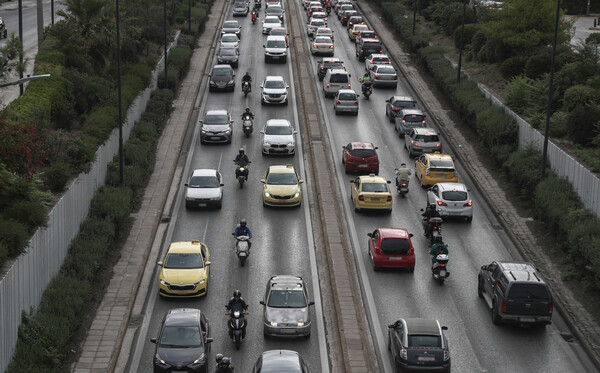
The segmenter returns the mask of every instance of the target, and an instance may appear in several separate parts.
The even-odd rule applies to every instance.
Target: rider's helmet
[[[436,209],[436,205],[432,203],[432,204],[429,205],[430,210],[433,211]]]
[[[221,365],[223,365],[229,367],[231,362],[229,357],[223,357],[222,362],[221,360]]]
[[[401,167],[406,167],[406,163],[401,163]]]
[[[217,363],[221,363],[222,359],[224,358],[223,354],[220,354],[220,353],[216,355],[216,361]]]
[[[236,289],[233,293],[233,297],[241,297],[241,291],[237,290]]]
[[[434,243],[438,243],[443,244],[442,236],[436,236],[434,239]]]
[[[369,73],[368,72],[364,72],[366,73],[362,76],[366,78],[367,77],[369,77]]]
[[[240,148],[239,150],[239,154],[243,156],[245,153],[245,152],[244,148]]]
[[[247,223],[246,219],[241,219],[240,221],[240,225],[241,227],[245,227],[247,224]]]
[[[248,107],[246,107],[245,111],[246,113],[250,113],[250,108]]]

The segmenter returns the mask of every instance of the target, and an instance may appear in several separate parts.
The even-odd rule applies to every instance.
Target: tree
[[[22,43],[21,43],[20,39],[13,34],[11,34],[9,39],[4,47],[0,48],[0,82],[5,80],[8,75],[9,75],[14,71],[21,72],[19,71],[24,71],[26,60],[21,64],[18,59],[23,53]]]

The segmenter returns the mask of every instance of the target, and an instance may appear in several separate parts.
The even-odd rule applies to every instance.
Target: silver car
[[[259,132],[263,134],[262,149],[262,154],[276,154],[293,155],[295,152],[295,135],[297,132],[293,128],[290,122],[285,119],[271,119],[266,122],[264,128]]]
[[[340,113],[352,113],[356,116],[358,113],[359,106],[358,95],[354,90],[348,89],[340,89],[336,94],[334,101],[334,106],[335,114],[337,115]]]
[[[277,275],[270,278],[267,284],[265,298],[259,303],[264,306],[263,321],[264,326],[263,331],[265,336],[275,335],[278,336],[309,336],[311,332],[311,320],[309,307],[315,304],[309,300],[307,290],[304,282],[302,278],[298,276],[284,275]]]
[[[249,4],[245,1],[236,1],[233,6],[233,16],[246,16],[249,12]]]
[[[236,48],[236,50],[239,46],[239,37],[234,34],[223,34],[221,37],[219,46],[221,47],[219,48]]]
[[[235,34],[241,41],[241,27],[238,22],[237,20],[230,20],[224,22],[222,27],[221,28],[221,33],[224,34],[228,34],[232,33]]]
[[[222,177],[219,171],[212,169],[199,169],[194,170],[186,186],[185,205],[186,209],[194,207],[215,207],[220,208],[222,207],[223,187],[224,186]]]
[[[384,86],[393,88],[397,87],[398,79],[396,71],[392,65],[386,65],[378,64],[369,70],[369,73],[373,86]]]
[[[427,191],[427,204],[436,204],[436,209],[440,214],[443,217],[453,216],[462,217],[468,222],[472,222],[473,213],[472,200],[469,191],[465,185],[461,183],[452,183],[446,182],[435,184]]]
[[[233,122],[229,113],[227,110],[210,110],[205,113],[204,119],[197,121],[201,126],[201,143],[211,142],[222,143],[231,143],[232,139],[232,126]]]
[[[413,128],[405,137],[405,148],[408,150],[410,158],[426,153],[442,152],[442,144],[438,134],[433,128]]]

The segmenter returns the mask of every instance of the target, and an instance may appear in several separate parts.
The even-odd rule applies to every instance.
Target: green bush
[[[506,59],[500,66],[501,73],[504,79],[508,80],[520,75],[524,72],[525,66],[527,62],[528,58],[524,56],[516,56]]]
[[[563,109],[568,112],[572,111],[574,109],[579,106],[589,106],[596,105],[600,104],[600,90],[588,85],[573,85],[565,90],[562,101],[563,101]]]
[[[92,111],[85,121],[83,127],[84,133],[94,138],[100,144],[104,143],[108,138],[113,129],[118,127],[118,108],[111,106],[104,106],[106,107],[101,107],[96,110]]]
[[[65,260],[61,271],[71,277],[77,278],[86,282],[93,283],[102,270],[106,268],[106,257],[108,257],[114,244],[116,232],[113,224],[107,219],[103,219],[87,218],[86,225],[90,231],[82,231],[73,241],[69,249],[69,253]]]
[[[182,47],[176,47],[171,50],[169,54],[169,67],[172,67],[179,71],[178,79],[183,79],[187,73],[189,69],[190,64],[191,50],[186,46]]]
[[[562,138],[567,136],[567,127],[568,113],[561,111],[557,111],[552,114],[550,121],[549,135],[554,138]]]
[[[524,113],[530,102],[529,97],[531,89],[530,88],[530,81],[527,77],[523,76],[515,76],[509,80],[507,87],[506,103],[511,109],[520,114]]]
[[[489,149],[488,153],[497,165],[502,165],[507,160],[511,153],[516,150],[518,142],[518,127],[513,119],[505,113],[501,107],[491,105],[486,109],[482,110],[476,114],[476,118],[477,124],[476,128],[479,139],[483,147]]]
[[[145,142],[154,141],[158,136],[157,126],[153,123],[146,121],[138,121],[135,125],[132,131],[131,136],[133,138],[137,138]]]
[[[536,149],[532,147],[528,147],[528,148],[511,153],[508,158],[504,163],[503,166],[512,183],[518,187],[520,198],[525,201],[530,201],[534,199],[535,189],[540,179],[541,170],[540,169],[542,157],[540,152]]]
[[[117,106],[117,99],[114,93],[114,82],[110,81],[103,77],[82,73],[74,69],[67,69],[62,75],[71,82],[73,86],[73,99],[75,111],[80,115],[88,113],[93,109],[102,106]]]
[[[16,202],[3,212],[3,216],[9,217],[27,226],[32,233],[37,227],[42,225],[45,223],[47,216],[47,208],[45,205],[35,201],[26,201],[22,200]]]
[[[569,138],[578,144],[585,146],[587,146],[591,144],[595,136],[598,135],[598,124],[600,120],[600,107],[596,106],[578,106],[569,113],[567,124],[567,130]]]
[[[552,173],[548,173],[550,174],[538,184],[536,188],[534,203],[536,214],[544,220],[548,227],[548,232],[556,232],[559,236],[561,232],[566,232],[572,222],[567,222],[564,214],[573,208],[581,208],[582,205],[573,189],[571,185],[566,179],[558,177]]]
[[[464,28],[463,43],[463,48],[467,48],[471,43],[474,36],[481,28],[480,24],[474,23],[465,24]],[[460,47],[460,42],[461,32],[462,26],[458,26],[454,31],[454,44],[457,49],[461,48]]]
[[[56,162],[51,164],[45,172],[43,176],[45,180],[47,186],[54,192],[59,192],[63,191],[66,184],[70,179],[73,174],[73,170],[70,165],[62,162]]]
[[[0,243],[4,245],[8,251],[8,255],[12,257],[20,254],[29,244],[30,237],[28,229],[26,225],[10,218],[6,216],[0,218]]]
[[[132,195],[132,191],[130,189],[122,187],[118,187],[104,186],[99,189],[92,200],[91,205],[90,212],[93,216],[104,219],[110,219],[115,225],[121,225],[125,223],[129,215],[129,211],[128,207],[130,203]]]
[[[48,157],[48,162],[51,166],[56,163],[70,164],[75,172],[80,172],[89,171],[90,163],[94,160],[96,148],[93,146],[94,142],[90,136],[81,133],[77,134],[72,133],[62,130],[56,131],[49,131],[46,140],[46,144],[49,150]]]
[[[551,60],[551,55],[542,51],[546,51],[546,49],[541,49],[540,53],[536,53],[530,56],[527,61],[524,68],[525,75],[531,79],[539,79],[545,74],[550,72]]]
[[[0,241],[0,268],[3,267],[4,263],[5,263],[9,256],[9,252],[5,244]]]

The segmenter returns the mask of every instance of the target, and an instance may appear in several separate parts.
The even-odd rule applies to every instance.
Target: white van
[[[285,36],[268,36],[266,43],[263,47],[265,48],[265,62],[276,62],[274,61],[285,63],[287,58],[287,45]]]
[[[323,80],[323,89],[325,97],[334,97],[338,90],[343,89],[351,89],[351,83],[350,79],[351,75],[346,70],[342,69],[329,69],[326,74]]]

